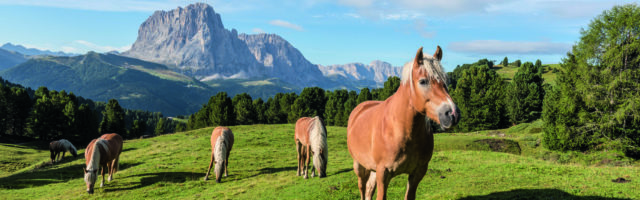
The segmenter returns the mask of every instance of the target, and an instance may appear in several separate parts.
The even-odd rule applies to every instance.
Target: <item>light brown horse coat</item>
[[[347,140],[349,151],[354,161],[354,171],[358,177],[358,185],[362,199],[371,199],[374,191],[378,186],[377,199],[386,199],[387,186],[394,176],[405,173],[409,174],[405,199],[415,199],[416,188],[426,173],[433,151],[433,136],[428,119],[434,120],[444,128],[448,128],[457,123],[459,116],[458,112],[446,89],[444,73],[440,64],[442,53],[439,45],[433,57],[424,58],[420,47],[413,62],[407,64],[403,70],[402,82],[395,94],[384,101],[367,101],[360,104],[351,112],[348,124]]]
[[[109,181],[111,181],[114,173],[118,170],[119,158],[123,148],[123,138],[119,135],[115,133],[109,133],[101,136],[100,138],[92,140],[85,150],[86,168],[84,169],[85,177],[85,181],[87,188],[87,192],[91,195],[94,191],[94,185],[97,178],[97,172],[101,166],[102,179],[100,187],[104,186],[105,169],[108,170],[109,176]]]
[[[220,126],[215,128],[212,132],[211,139],[211,145],[212,149],[210,165],[204,179],[205,181],[207,180],[214,163],[216,164],[215,175],[216,173],[216,182],[220,183],[222,176],[223,171],[224,173],[224,177],[228,176],[228,161],[234,142],[234,136],[232,132],[229,128]],[[225,145],[223,147],[217,145]]]
[[[297,174],[299,176],[303,175],[306,180],[308,177],[307,173],[309,164],[311,160],[311,156],[313,156],[314,164],[315,168],[312,171],[311,177],[315,177],[315,172],[318,171],[319,178],[326,177],[326,169],[328,158],[328,148],[326,140],[327,134],[324,123],[320,117],[316,116],[317,117],[302,117],[296,122],[294,139],[296,144],[298,165]]]

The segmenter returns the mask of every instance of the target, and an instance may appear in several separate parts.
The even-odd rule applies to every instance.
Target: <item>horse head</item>
[[[83,166],[84,175],[84,179],[87,189],[88,194],[93,194],[94,192],[94,186],[97,179],[97,174],[98,170],[96,169],[90,170],[86,170]]]
[[[446,76],[440,62],[442,58],[442,51],[439,45],[437,49],[432,57],[427,56],[423,56],[422,47],[418,49],[417,53],[413,61],[403,74],[403,84],[410,80],[411,98],[410,103],[416,111],[426,116],[430,119],[440,124],[443,129],[447,129],[458,123],[460,117],[459,110],[448,93],[446,81]],[[407,78],[405,73],[409,73]]]

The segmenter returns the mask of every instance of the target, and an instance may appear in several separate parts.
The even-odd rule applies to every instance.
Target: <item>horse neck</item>
[[[89,166],[87,166],[87,170],[90,170],[99,169],[99,163],[101,158],[100,149],[99,149],[101,145],[98,143],[101,141],[97,140],[93,145],[92,151],[91,153],[91,157],[89,162]]]
[[[394,121],[393,125],[400,125],[405,132],[405,134],[409,134],[414,132],[413,130],[416,126],[421,125],[426,122],[425,120],[425,116],[417,112],[413,106],[413,102],[411,100],[413,94],[411,90],[410,83],[405,84],[401,84],[395,93],[385,101],[389,107],[386,112],[392,112],[385,115],[390,115],[395,117],[386,118]]]

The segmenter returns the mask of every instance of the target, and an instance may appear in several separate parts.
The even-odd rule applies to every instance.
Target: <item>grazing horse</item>
[[[97,179],[97,173],[100,167],[102,167],[101,176],[102,174],[102,179],[100,187],[104,187],[105,175],[105,171],[108,170],[109,176],[107,181],[111,181],[114,173],[118,170],[119,158],[123,148],[123,140],[121,136],[115,133],[111,133],[109,134],[104,134],[99,138],[92,140],[85,150],[86,169],[83,168],[85,174],[84,177],[88,193],[93,195],[94,189],[94,185]]]
[[[315,167],[312,171],[311,178],[315,176],[316,169],[320,178],[326,177],[326,170],[328,158],[327,133],[324,123],[320,117],[317,116],[312,118],[306,117],[301,118],[296,122],[295,131],[295,140],[297,152],[298,165],[297,176],[301,176],[302,173],[305,179],[309,178],[307,174],[309,164],[311,160],[310,157],[313,156],[313,163]]]
[[[66,153],[66,151],[68,151],[72,154],[74,158],[77,157],[77,151],[75,147],[72,143],[65,139],[61,139],[61,140],[51,142],[49,145],[50,150],[51,154],[50,158],[52,163],[62,160],[62,159]]]
[[[423,56],[422,47],[418,50],[414,60],[404,65],[402,73],[401,84],[395,93],[384,101],[367,101],[360,104],[351,112],[348,123],[347,143],[349,151],[354,161],[354,171],[358,178],[358,186],[362,199],[371,199],[377,186],[377,199],[386,199],[387,188],[391,179],[400,174],[409,173],[405,199],[415,199],[416,189],[427,171],[428,165],[433,153],[434,141],[429,119],[437,122],[443,129],[447,129],[456,124],[460,116],[457,108],[448,93],[445,74],[440,63],[442,56],[442,49],[438,46],[434,56]]]
[[[215,161],[215,168],[216,182],[220,184],[223,172],[226,178],[228,174],[228,159],[234,143],[234,136],[232,132],[229,128],[220,126],[215,128],[212,132],[211,139],[211,145],[212,149],[210,165],[204,179],[205,181],[207,180],[214,163]]]

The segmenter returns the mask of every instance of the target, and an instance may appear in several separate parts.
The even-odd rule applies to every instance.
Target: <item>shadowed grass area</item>
[[[96,188],[95,194],[87,195],[82,172],[84,158],[68,159],[59,164],[35,166],[48,161],[48,153],[35,150],[30,154],[22,154],[31,164],[26,168],[0,175],[0,199],[219,199],[358,199],[357,180],[352,170],[352,161],[346,145],[346,127],[328,127],[329,162],[326,178],[311,178],[306,180],[296,175],[296,154],[293,140],[294,124],[270,125],[231,126],[236,139],[229,161],[229,177],[222,177],[222,183],[217,183],[213,180],[203,181],[209,162],[211,150],[209,137],[213,127],[150,138],[125,141],[121,162],[120,171],[115,174],[113,182],[107,182],[103,188]],[[595,166],[579,164],[559,164],[555,161],[540,159],[535,152],[542,152],[540,145],[526,146],[529,137],[538,137],[540,133],[528,133],[539,126],[534,122],[526,127],[469,133],[452,133],[435,135],[436,151],[430,164],[430,169],[418,188],[418,199],[626,199],[640,199],[639,168],[631,162],[629,166]],[[492,147],[470,145],[486,139],[508,140],[517,143],[521,149],[521,154],[493,152]],[[401,175],[393,179],[388,190],[390,199],[400,199],[404,197],[407,175]],[[0,146],[4,150],[16,151],[24,149],[16,146]],[[632,182],[615,183],[610,180],[621,177]],[[4,163],[7,157],[0,157]]]

